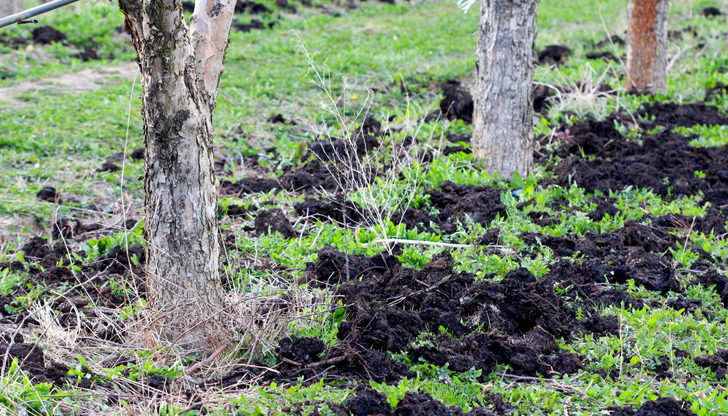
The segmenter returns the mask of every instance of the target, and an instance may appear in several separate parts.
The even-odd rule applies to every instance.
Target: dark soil
[[[365,133],[357,136],[353,142],[339,139],[325,139],[313,142],[308,145],[309,152],[314,155],[319,159],[323,161],[334,161],[346,163],[350,161],[354,154],[360,158],[370,151],[375,149],[381,145],[375,137]]]
[[[567,47],[562,45],[549,45],[542,51],[538,55],[538,63],[544,65],[560,65],[566,62],[567,57],[571,54],[571,50]]]
[[[535,112],[539,112],[545,114],[550,106],[550,100],[557,95],[551,87],[543,85],[534,85],[532,90],[533,102],[533,108]]]
[[[103,228],[103,226],[97,223],[85,224],[79,220],[75,219],[60,219],[54,224],[52,232],[52,237],[58,240],[61,236],[66,239],[73,239],[84,233],[98,230]]]
[[[696,125],[704,125],[708,126],[717,125],[728,125],[728,117],[721,114],[719,109],[715,106],[699,103],[680,104],[655,102],[643,104],[636,114],[641,118],[639,125],[647,131],[659,126],[671,129],[678,127],[692,127]]]
[[[267,120],[266,118],[266,122],[270,123],[274,123],[287,124],[287,120],[285,118],[282,114],[278,113],[278,114],[271,115]]]
[[[268,234],[280,233],[285,238],[293,238],[299,236],[294,230],[291,223],[281,209],[276,208],[271,210],[261,211],[256,217],[254,225],[254,231],[257,236]]]
[[[261,30],[265,29],[265,25],[260,21],[256,19],[252,19],[248,24],[237,23],[233,23],[233,27],[238,31],[246,33],[255,30]]]
[[[65,34],[50,26],[43,26],[35,28],[32,32],[32,40],[37,44],[46,45],[50,44],[54,42],[59,42],[67,40],[67,36]]]
[[[102,60],[95,48],[89,46],[85,46],[83,51],[76,54],[71,55],[71,58],[75,58],[80,59],[85,62],[92,60]]]
[[[599,51],[597,52],[590,52],[585,54],[585,58],[590,60],[594,60],[601,59],[607,62],[619,62],[620,58],[616,57],[612,52],[608,51]]]
[[[471,124],[473,119],[474,103],[472,95],[463,87],[459,81],[451,80],[441,86],[444,97],[439,104],[441,113],[448,119],[457,119],[462,120],[467,124]]]
[[[183,1],[182,4],[182,8],[184,12],[190,13],[194,12],[195,4],[193,1]]]
[[[609,408],[610,416],[696,416],[690,409],[690,403],[683,401],[678,401],[673,398],[658,398],[657,400],[645,402],[642,406],[637,409],[629,408],[621,408],[611,407]]]
[[[60,386],[69,370],[67,366],[53,361],[47,362],[42,349],[35,344],[29,343],[12,343],[0,342],[0,371],[4,372],[8,370],[13,358],[17,359],[21,369],[30,372],[32,383],[53,383]],[[3,360],[7,353],[8,361]]]
[[[404,268],[394,256],[382,254],[369,258],[358,255],[347,256],[332,249],[324,249],[319,254],[317,262],[308,266],[308,278],[329,284],[344,282],[335,292],[344,299],[347,319],[339,325],[337,345],[327,351],[320,341],[302,338],[287,339],[279,349],[276,380],[294,380],[300,376],[313,380],[323,376],[333,379],[357,379],[393,382],[411,374],[406,366],[392,359],[388,352],[405,352],[414,360],[423,359],[439,367],[448,363],[451,370],[463,372],[473,368],[481,369],[486,376],[499,364],[508,364],[514,374],[549,377],[556,374],[572,373],[582,368],[582,358],[559,349],[556,339],[569,336],[573,330],[592,332],[575,321],[575,315],[555,293],[553,279],[537,280],[525,269],[514,270],[498,283],[486,280],[475,282],[472,274],[453,272],[453,259],[448,252],[436,256],[420,271]],[[592,314],[585,323],[601,332],[612,333],[618,325],[613,320]],[[426,343],[418,346],[411,344],[426,330],[433,334],[425,337]]]
[[[711,355],[707,354],[698,356],[693,359],[698,366],[711,369],[715,374],[718,381],[723,382],[728,374],[728,350],[722,349]]]
[[[434,223],[446,234],[450,234],[456,231],[458,222],[466,225],[467,218],[486,227],[499,215],[502,219],[507,217],[506,207],[500,200],[500,189],[487,186],[460,185],[447,181],[442,183],[439,190],[428,190],[423,193],[429,195],[431,204],[439,210],[437,217],[421,212],[417,213],[409,210],[402,222],[413,228],[422,223],[427,230],[430,221]]]
[[[715,7],[710,6],[712,7],[708,7],[704,8],[701,12],[701,15],[710,18],[716,17],[723,16],[723,14],[721,10]]]
[[[46,186],[39,191],[36,195],[39,199],[47,202],[58,203],[62,202],[61,196],[54,187],[50,186]]]
[[[143,148],[137,148],[131,153],[130,157],[135,160],[144,160],[145,156],[145,149]]]
[[[324,199],[307,199],[300,203],[294,204],[294,208],[297,214],[311,219],[315,221],[332,221],[342,226],[353,227],[359,225],[365,221],[364,209],[356,203],[349,201],[342,195],[337,195],[332,198]]]
[[[613,35],[610,37],[602,40],[595,45],[598,48],[602,48],[608,46],[614,45],[619,46],[625,46],[626,44],[625,40],[620,36],[618,35]]]
[[[603,121],[585,120],[569,127],[564,142],[554,153],[564,159],[559,164],[548,168],[558,176],[551,182],[567,188],[573,181],[590,193],[599,190],[605,193],[622,190],[628,186],[651,189],[657,194],[666,197],[704,193],[704,202],[709,202],[720,211],[724,211],[728,203],[728,147],[698,148],[689,145],[690,138],[667,131],[644,136],[642,144],[626,138],[615,129],[613,118]],[[690,109],[707,109],[704,105],[683,106],[681,110],[672,106],[647,125],[653,125],[659,122],[669,126],[703,124],[710,120],[723,122],[723,117],[712,110],[705,112],[690,112]],[[659,105],[644,109],[647,114],[655,112]],[[725,223],[724,219],[707,219],[717,224]],[[705,177],[701,177],[695,172],[703,172]]]
[[[725,96],[728,91],[728,86],[721,82],[716,82],[715,86],[710,88],[706,89],[704,101],[709,102],[716,98],[721,96]]]
[[[265,14],[272,13],[272,10],[263,4],[251,1],[244,1],[240,2],[237,2],[235,8],[235,13],[248,13],[254,15],[261,14]]]

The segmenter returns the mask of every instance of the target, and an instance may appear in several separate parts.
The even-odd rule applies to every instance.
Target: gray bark
[[[481,0],[481,13],[478,35],[477,75],[474,98],[473,150],[475,159],[482,162],[488,172],[498,172],[510,180],[516,172],[525,177],[532,170],[533,152],[532,90],[534,45],[536,34],[536,22],[537,0]]]
[[[5,17],[23,11],[23,0],[0,0],[0,17]]]
[[[163,337],[184,348],[210,347],[218,341],[216,330],[224,303],[219,268],[219,253],[217,217],[217,197],[213,167],[213,131],[212,118],[235,4],[235,0],[198,0],[188,28],[183,16],[180,0],[120,0],[119,4],[130,26],[144,85],[143,103],[144,133],[146,152],[145,194],[148,304]]]
[[[629,22],[627,38],[627,90],[636,93],[654,94],[658,92],[667,93],[666,69],[667,63],[668,0],[629,0]]]

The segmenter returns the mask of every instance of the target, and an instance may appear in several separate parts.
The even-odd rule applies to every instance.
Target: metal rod
[[[29,9],[25,11],[8,16],[0,19],[0,28],[4,27],[27,20],[33,17],[53,10],[78,1],[79,0],[54,0],[54,1]]]

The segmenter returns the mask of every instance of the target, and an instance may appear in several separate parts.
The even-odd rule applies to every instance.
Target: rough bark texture
[[[668,0],[629,0],[629,22],[627,40],[627,90],[636,93],[653,94],[667,91],[666,73],[667,59],[667,40]]]
[[[479,28],[477,74],[475,90],[474,127],[473,140],[475,158],[483,163],[488,172],[498,172],[508,179],[516,173],[525,176],[532,170],[533,148],[532,92],[534,43],[536,35],[536,22],[537,0],[481,0],[481,14]]]
[[[119,5],[127,17],[144,83],[143,110],[146,157],[145,196],[147,255],[147,277],[150,296],[148,303],[164,338],[184,348],[211,347],[216,341],[215,321],[220,319],[223,306],[223,293],[219,271],[218,229],[216,219],[217,199],[214,176],[212,143],[213,133],[212,119],[235,4],[235,0],[197,0],[189,28],[185,22],[180,0],[120,0]]]
[[[0,17],[5,17],[23,11],[23,0],[0,0]]]

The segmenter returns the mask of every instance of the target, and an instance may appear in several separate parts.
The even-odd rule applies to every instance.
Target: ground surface
[[[108,3],[77,4],[43,17],[40,24],[0,30],[0,414],[17,414],[22,407],[32,414],[268,414],[413,415],[568,414],[655,415],[728,414],[726,397],[728,292],[726,226],[728,215],[728,85],[724,4],[707,1],[671,5],[669,95],[657,97],[629,96],[622,91],[626,1],[540,1],[535,92],[536,173],[509,182],[484,173],[470,158],[472,106],[467,88],[472,84],[477,11],[464,15],[450,2],[377,3],[240,2],[216,114],[216,172],[219,178],[220,223],[225,245],[221,266],[230,299],[240,307],[230,347],[210,362],[194,357],[179,358],[151,340],[143,324],[145,299],[142,194],[143,157],[138,74],[121,13]]]

